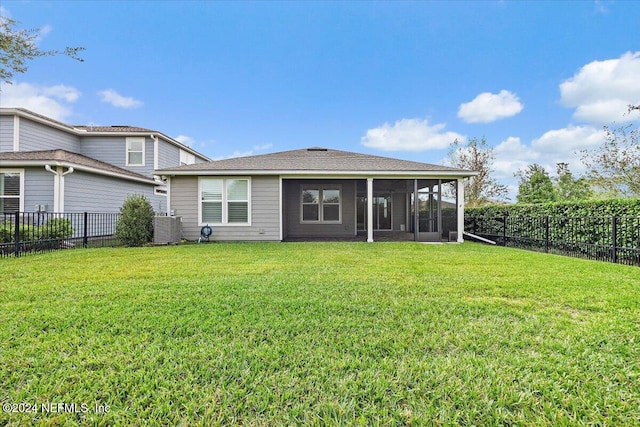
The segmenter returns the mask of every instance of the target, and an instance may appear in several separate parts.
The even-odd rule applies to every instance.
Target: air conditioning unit
[[[181,228],[182,224],[181,217],[163,216],[156,216],[154,219],[154,243],[158,244],[180,243],[181,239]]]

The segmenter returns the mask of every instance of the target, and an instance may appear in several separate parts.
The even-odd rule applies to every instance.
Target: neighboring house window
[[[302,188],[301,203],[301,222],[328,223],[341,223],[341,187],[333,185],[331,186],[311,186]]]
[[[224,179],[200,178],[200,224],[209,224],[248,225],[250,222],[250,180],[245,178],[239,179]]]
[[[145,159],[145,137],[126,137],[126,166],[145,166],[144,158]]]
[[[187,152],[181,149],[180,152],[180,165],[190,165],[195,163],[195,155]]]
[[[16,170],[0,170],[0,213],[5,213],[21,211],[23,210],[23,190],[24,186],[23,181],[23,175],[22,171]]]

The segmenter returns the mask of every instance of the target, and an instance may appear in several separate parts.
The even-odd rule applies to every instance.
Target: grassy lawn
[[[640,268],[610,264],[469,243],[461,245],[426,245],[411,243],[278,243],[274,244],[218,244],[132,249],[87,249],[0,260],[0,402],[36,404],[39,413],[0,413],[0,425],[134,425],[529,425],[640,425]]]

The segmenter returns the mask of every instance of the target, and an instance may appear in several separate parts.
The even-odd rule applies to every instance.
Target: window
[[[187,152],[181,149],[180,150],[180,165],[190,165],[195,163],[195,155]]]
[[[200,178],[200,224],[250,225],[250,180],[245,178],[239,179],[224,179]]]
[[[17,170],[4,170],[0,172],[0,213],[5,213],[23,211],[23,201],[22,197],[23,193],[23,175],[21,171]]]
[[[126,137],[126,166],[145,166],[144,158],[145,159],[145,137]]]
[[[337,223],[341,223],[341,190],[340,186],[331,185],[333,186],[311,186],[302,188],[301,199],[301,222]]]

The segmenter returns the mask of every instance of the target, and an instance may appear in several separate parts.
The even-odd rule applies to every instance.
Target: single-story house
[[[204,226],[214,229],[210,239],[216,241],[278,241],[324,239],[347,239],[372,241],[382,239],[427,241],[462,240],[464,209],[464,178],[475,176],[476,172],[443,166],[317,147],[254,156],[242,157],[155,170],[167,182],[169,212],[181,218],[183,236],[190,240],[198,239]]]

